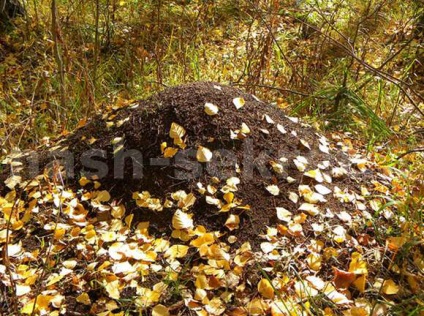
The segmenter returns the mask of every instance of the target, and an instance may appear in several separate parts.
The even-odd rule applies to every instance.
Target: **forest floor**
[[[411,226],[405,217],[407,210],[399,201],[419,202],[423,193],[418,182],[405,192],[405,183],[412,180],[402,172],[381,162],[376,152],[368,155],[358,150],[348,134],[334,133],[325,136],[297,118],[286,116],[283,111],[237,89],[214,83],[196,83],[169,89],[150,98],[95,118],[69,135],[38,151],[40,165],[51,169],[32,179],[26,179],[28,163],[35,156],[31,151],[8,156],[15,173],[6,178],[0,201],[4,216],[2,277],[3,291],[2,307],[4,311],[19,310],[21,314],[78,315],[298,315],[305,314],[384,315],[401,312],[405,308],[420,308],[423,283],[421,272],[424,263],[421,225]],[[99,176],[100,164],[88,165],[83,155],[95,149],[104,151],[104,155],[95,155],[106,168],[106,173]],[[123,164],[121,177],[116,177],[117,155],[135,150],[141,155],[131,154],[132,163]],[[73,169],[62,169],[51,163],[58,157],[66,159],[64,152],[73,154]],[[136,177],[137,164],[141,164],[142,176]]]
[[[278,1],[116,1],[31,1],[26,4],[27,14],[12,21],[0,38],[0,315],[230,315],[417,315],[424,316],[424,155],[422,11],[414,1],[340,1],[297,1],[283,5]]]

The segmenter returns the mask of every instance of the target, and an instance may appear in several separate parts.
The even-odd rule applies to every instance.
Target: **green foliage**
[[[3,107],[11,109],[12,115],[0,124],[1,143],[7,147],[37,145],[46,135],[55,135],[72,130],[81,119],[85,119],[119,99],[124,106],[128,100],[147,96],[166,86],[201,80],[234,82],[268,100],[281,97],[296,114],[314,116],[329,128],[359,131],[370,141],[388,139],[391,130],[397,132],[405,127],[422,124],[421,116],[414,113],[423,101],[422,96],[413,93],[422,81],[419,65],[422,61],[420,36],[423,30],[423,10],[416,1],[395,1],[388,4],[384,1],[356,1],[310,0],[280,3],[276,1],[263,2],[241,1],[106,1],[78,2],[61,1],[57,3],[57,29],[53,31],[51,25],[53,18],[49,0],[37,0],[26,3],[27,17],[13,20],[17,27],[7,34],[1,42],[5,57],[0,64],[0,74],[4,79],[0,91],[4,96]],[[22,122],[28,122],[24,129],[15,127]],[[61,66],[64,72],[63,79],[59,76]],[[54,55],[54,47],[58,48],[59,56]],[[55,35],[59,39],[56,43],[52,41]]]

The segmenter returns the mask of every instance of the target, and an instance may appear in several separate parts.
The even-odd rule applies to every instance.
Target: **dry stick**
[[[26,33],[24,33],[24,40],[26,40],[30,35],[30,22],[27,9],[26,2],[27,1],[23,1],[21,2],[17,2],[18,5],[22,5],[22,8],[24,12],[24,17],[26,24],[25,22]],[[36,10],[35,8],[35,12],[37,12]]]
[[[400,105],[403,100],[404,102],[404,98],[401,98],[401,93],[398,93],[397,96],[396,102],[393,108],[392,113],[388,122],[388,125],[391,126],[392,126],[393,121],[398,108]],[[408,121],[407,119],[406,121]]]
[[[416,38],[412,37],[411,37],[402,47],[391,56],[386,59],[377,69],[380,70],[385,66],[398,55]],[[360,90],[367,84],[372,80],[372,78],[367,80],[356,89],[355,91],[359,91]],[[362,59],[363,61],[363,58]]]
[[[34,9],[33,7],[34,12],[35,20],[37,27],[39,24],[39,19],[37,7],[38,7],[36,0],[33,0],[33,5]]]
[[[400,159],[409,154],[414,153],[420,152],[424,152],[424,147],[422,148],[418,148],[410,150],[407,151],[398,156],[396,159]]]
[[[52,0],[51,4],[52,24],[51,28],[53,38],[54,46],[54,55],[57,65],[59,69],[60,91],[60,101],[62,109],[65,110],[66,108],[66,95],[65,78],[65,74],[64,67],[60,47],[58,42],[59,40],[59,27],[57,19],[56,0]]]
[[[317,99],[327,99],[327,98],[319,96],[316,96],[312,94],[308,94],[303,92],[298,91],[284,88],[276,87],[268,85],[262,84],[255,84],[252,86],[263,88],[280,91],[281,92],[286,92],[294,94]],[[247,86],[246,84],[232,83],[232,85],[241,86],[241,87],[245,87]]]
[[[412,33],[413,35],[405,44],[404,46],[400,48],[400,50],[395,53],[393,54],[395,55],[390,56],[380,65],[379,69],[382,68],[395,57],[405,48],[414,40],[414,39],[418,37]],[[402,29],[401,35],[405,35],[409,32],[407,32],[407,27],[411,21],[416,20],[417,17],[410,17],[405,23],[402,28]],[[385,42],[385,45],[393,43],[397,35],[397,33],[393,34],[389,40]],[[392,53],[394,48],[394,46],[390,49],[390,53]]]
[[[28,126],[35,131],[36,129],[33,123],[34,122],[35,106],[35,95],[37,91],[41,85],[41,79],[38,79],[35,87],[32,94],[30,105],[30,111],[28,123],[25,126],[19,138],[17,145],[18,147],[21,142],[25,132],[26,132]],[[38,141],[38,136],[37,139]]]
[[[398,51],[396,51],[393,55],[389,57],[380,65],[378,69],[380,70],[381,69],[385,66],[398,55],[415,39],[413,35],[411,38],[400,47]]]
[[[245,49],[247,57],[247,61],[245,64],[244,68],[242,72],[236,81],[232,82],[233,85],[238,85],[244,76],[245,77],[250,71],[250,66],[251,66],[249,57],[250,53],[249,39],[251,34],[251,30],[255,20],[253,18],[252,21],[248,27],[247,28],[247,34],[245,44]]]
[[[97,91],[97,71],[98,67],[99,49],[99,23],[100,7],[99,0],[96,0],[95,19],[95,33],[94,54],[93,76],[92,82],[93,80],[94,96],[94,103]],[[88,106],[87,105],[86,118],[88,117],[90,113],[90,109],[95,108],[94,107]]]
[[[159,35],[156,40],[154,52],[157,66],[157,81],[161,83],[163,82],[162,70],[161,59],[163,57],[162,54],[160,47],[158,47],[158,42],[161,37]],[[156,24],[157,22],[156,28],[157,34],[158,36],[161,30],[161,16],[162,0],[157,1],[156,16],[157,19]]]

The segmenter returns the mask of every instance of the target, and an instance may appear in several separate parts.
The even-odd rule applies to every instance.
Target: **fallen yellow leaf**
[[[263,279],[260,280],[258,284],[258,290],[261,295],[265,298],[272,299],[274,296],[275,295],[274,290],[269,280],[263,278]]]

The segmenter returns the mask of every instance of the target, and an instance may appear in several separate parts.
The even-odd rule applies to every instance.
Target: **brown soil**
[[[298,192],[299,183],[314,184],[312,180],[303,176],[297,169],[293,162],[294,157],[301,155],[309,160],[308,169],[315,169],[319,163],[326,160],[330,161],[332,167],[342,165],[348,168],[348,161],[340,151],[334,149],[330,155],[321,152],[318,147],[319,136],[314,129],[288,119],[281,110],[237,89],[215,83],[206,82],[190,84],[171,88],[140,102],[137,108],[130,107],[110,113],[104,118],[96,118],[60,143],[62,147],[67,147],[75,156],[75,179],[67,179],[68,185],[76,187],[81,174],[89,170],[83,168],[80,163],[81,153],[91,149],[100,149],[108,151],[106,161],[110,169],[107,176],[99,180],[102,184],[101,188],[109,191],[113,199],[122,200],[128,212],[135,214],[134,221],[150,221],[152,234],[169,233],[171,229],[171,219],[175,209],[168,209],[158,212],[136,206],[131,196],[134,191],[149,191],[153,197],[160,198],[164,201],[173,192],[180,190],[194,193],[198,199],[193,207],[195,225],[203,225],[210,230],[222,230],[228,214],[217,212],[216,206],[207,204],[204,196],[198,193],[196,183],[201,182],[206,188],[214,175],[204,170],[193,179],[177,179],[178,172],[191,172],[190,165],[178,166],[172,158],[169,166],[149,166],[150,158],[163,158],[160,148],[161,142],[167,142],[170,147],[173,142],[169,135],[170,125],[174,122],[184,127],[187,133],[184,139],[187,145],[186,150],[196,149],[201,145],[213,150],[224,149],[234,154],[241,169],[245,170],[251,159],[257,167],[251,177],[237,173],[234,166],[219,169],[220,188],[229,176],[237,176],[242,179],[235,196],[252,207],[250,211],[238,211],[241,218],[240,228],[230,233],[237,237],[239,242],[250,241],[255,247],[259,244],[258,234],[277,221],[275,207],[280,206],[297,213],[298,206],[288,199],[287,191]],[[124,137],[125,150],[139,149],[143,157],[143,178],[133,179],[130,158],[126,164],[124,180],[115,179],[113,175],[113,150],[112,140],[118,137]],[[350,176],[334,181],[329,187],[336,185],[342,188],[357,189],[354,169],[349,169]],[[243,122],[248,125],[252,132],[243,140],[234,140],[230,138],[230,130],[238,130]],[[282,157],[287,158],[284,175],[279,175],[272,171],[269,161],[276,161]],[[218,115],[208,116],[204,111],[204,105],[207,101],[220,107]],[[275,183],[280,189],[280,195],[275,197],[268,193],[265,187]],[[326,207],[336,210],[340,208],[339,202],[332,197],[328,197]],[[247,103],[237,111],[232,101],[235,97],[243,97]],[[276,127],[277,123],[282,125],[288,131],[283,135]],[[310,143],[311,151],[300,144],[300,139]],[[264,119],[266,113],[276,122],[272,125]],[[296,182],[291,184],[286,180],[287,176],[295,178]],[[268,170],[267,176],[261,175],[258,169]],[[44,165],[46,161],[48,152],[42,152]],[[92,144],[87,141],[92,137],[98,140]],[[269,134],[264,133],[261,129],[269,130]],[[218,158],[215,154],[212,163]]]

